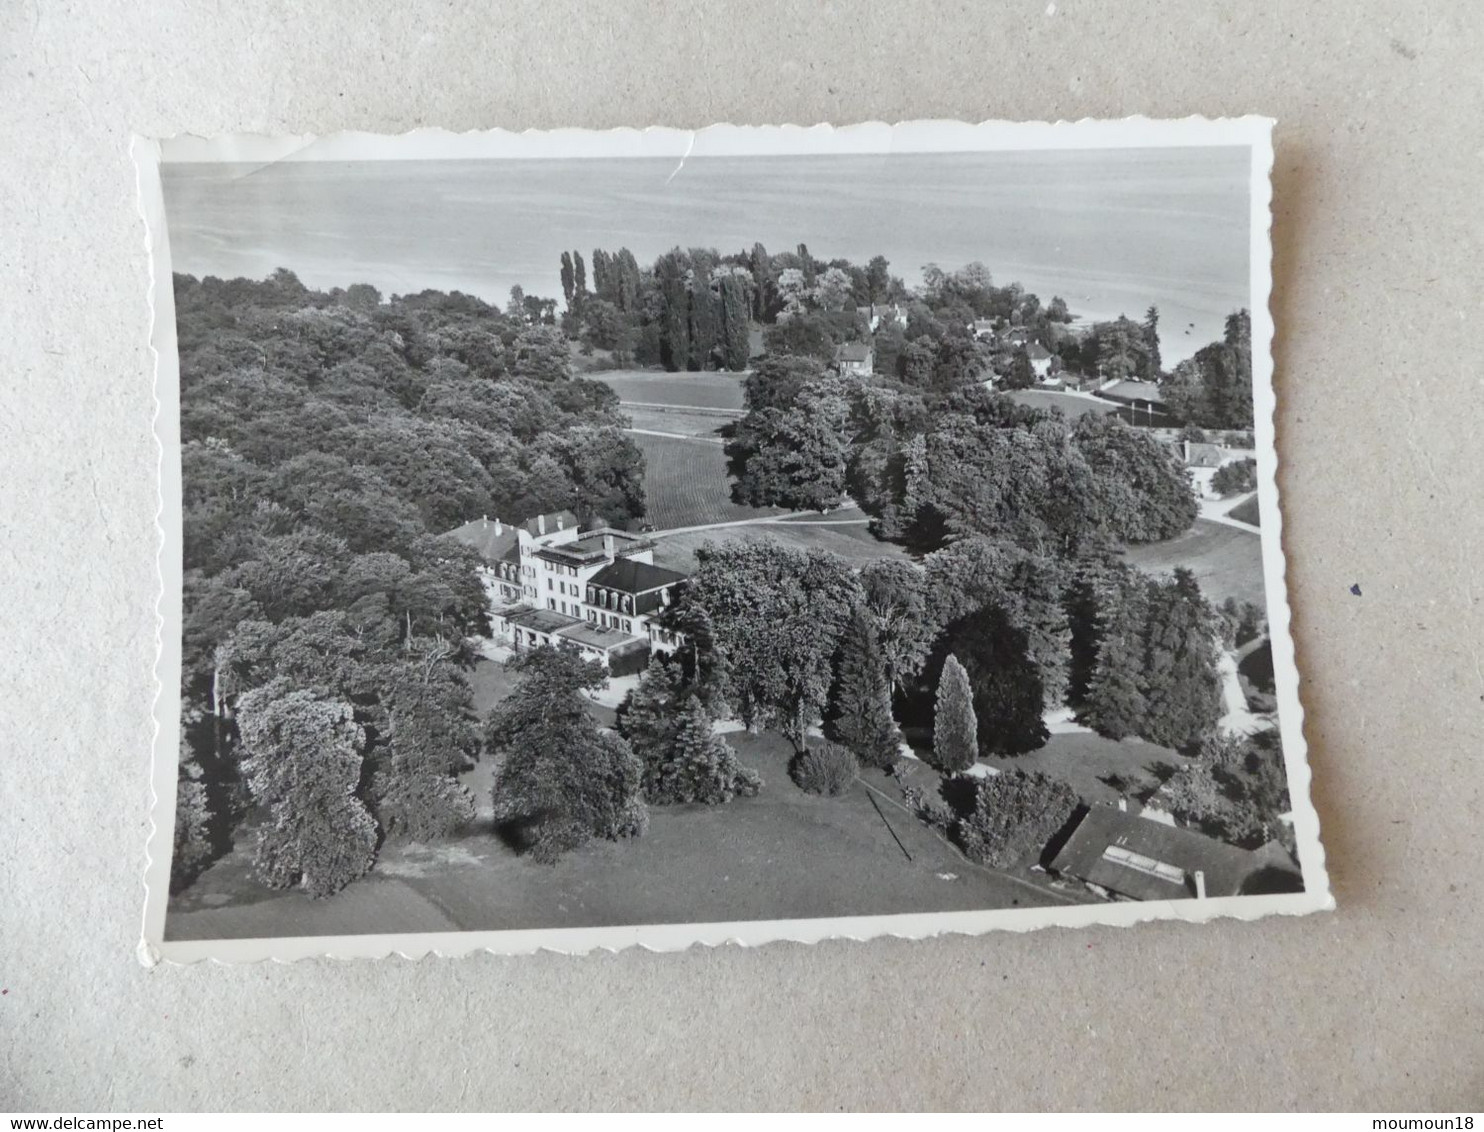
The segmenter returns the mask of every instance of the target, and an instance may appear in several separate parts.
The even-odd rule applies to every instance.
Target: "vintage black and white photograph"
[[[138,146],[142,201],[152,243],[164,529],[160,727],[144,950],[146,959],[247,958],[768,942],[1312,911],[1331,903],[1309,789],[1279,537],[1268,302],[1268,120],[585,132],[175,140]]]

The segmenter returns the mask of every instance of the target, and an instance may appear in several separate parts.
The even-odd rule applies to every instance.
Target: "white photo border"
[[[236,135],[213,139],[184,135],[162,141],[135,137],[132,147],[150,265],[151,348],[155,358],[156,434],[160,447],[158,652],[151,824],[144,881],[146,897],[138,957],[142,963],[290,961],[303,958],[455,957],[481,951],[505,956],[546,951],[569,954],[636,947],[671,952],[691,947],[893,937],[917,940],[939,935],[1131,924],[1154,920],[1201,922],[1220,917],[1252,920],[1274,914],[1297,915],[1334,908],[1311,788],[1285,574],[1275,440],[1271,296],[1272,118],[1156,120],[1144,118],[1047,123],[920,121],[813,127],[716,125],[696,131],[665,128],[463,133],[424,129],[397,136],[347,132],[321,138]],[[178,353],[171,262],[160,175],[161,163],[359,160],[676,157],[678,169],[693,156],[866,154],[1186,147],[1238,146],[1250,148],[1250,299],[1260,538],[1280,729],[1304,892],[1293,894],[811,919],[484,931],[193,940],[165,940],[178,770],[182,604],[182,500]]]

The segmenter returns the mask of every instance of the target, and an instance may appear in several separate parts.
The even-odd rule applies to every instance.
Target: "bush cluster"
[[[1214,474],[1212,480],[1212,489],[1224,497],[1249,492],[1256,489],[1256,461],[1249,458],[1222,465]]]
[[[973,793],[973,809],[959,817],[954,827],[954,837],[969,859],[997,868],[1009,868],[1039,857],[1052,837],[1066,824],[1078,804],[1078,797],[1067,785],[1038,772],[1016,771],[958,784]]]
[[[809,793],[832,797],[842,795],[859,776],[859,762],[848,748],[832,743],[827,743],[822,746],[808,748],[793,758],[790,767],[790,776],[801,789]]]

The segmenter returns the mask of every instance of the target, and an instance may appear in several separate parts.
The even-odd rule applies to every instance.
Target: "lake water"
[[[1151,303],[1160,307],[1163,352],[1168,365],[1220,336],[1226,314],[1249,303],[1248,154],[1241,148],[689,159],[679,171],[673,159],[521,161],[283,162],[261,168],[225,164],[166,165],[163,177],[173,269],[197,275],[262,277],[283,265],[316,289],[369,281],[387,294],[454,288],[503,305],[516,283],[532,294],[560,297],[560,251],[630,248],[643,264],[674,245],[743,250],[758,240],[775,253],[805,242],[816,257],[861,262],[882,253],[911,285],[920,281],[921,266],[932,261],[948,269],[979,260],[1001,285],[1016,280],[1046,300],[1059,293],[1080,317],[1141,316]]]

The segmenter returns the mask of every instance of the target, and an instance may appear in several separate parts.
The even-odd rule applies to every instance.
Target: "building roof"
[[[1032,361],[1046,361],[1050,359],[1052,355],[1046,348],[1039,343],[1031,343],[1027,349],[1028,355]]]
[[[565,640],[569,640],[585,646],[599,648],[606,651],[636,643],[643,643],[642,639],[615,629],[584,621],[557,631],[556,635]]]
[[[604,627],[592,622],[546,609],[531,608],[524,610],[515,610],[505,616],[509,624],[531,631],[540,632],[577,644],[609,651],[645,644],[644,639],[616,629]]]
[[[546,514],[546,533],[550,534],[555,530],[576,528],[580,522],[573,511],[565,510]],[[540,532],[539,517],[534,517],[521,525],[530,535],[539,536]]]
[[[523,529],[533,536],[540,537],[540,517],[533,517],[520,524],[508,524],[485,517],[467,523],[446,533],[450,537],[476,550],[488,561],[493,562],[503,560],[518,541],[517,530]],[[546,533],[577,527],[577,517],[569,510],[546,514]]]
[[[1182,899],[1195,896],[1194,872],[1203,871],[1207,897],[1237,895],[1249,875],[1274,864],[1270,854],[1259,854],[1220,842],[1207,836],[1112,807],[1099,805],[1091,807],[1053,860],[1050,868],[1126,897],[1139,900]]]
[[[841,344],[835,351],[835,357],[837,361],[846,362],[866,362],[871,360],[873,351],[869,345],[862,343],[852,343]]]
[[[580,619],[559,613],[548,609],[535,608],[522,612],[511,613],[506,618],[507,622],[518,627],[538,632],[556,633],[561,630],[584,624]]]
[[[537,557],[553,561],[589,564],[602,559],[608,555],[608,539],[613,539],[613,555],[620,557],[654,547],[653,542],[638,535],[609,528],[600,528],[586,533],[575,541],[543,547],[536,552]]]
[[[588,584],[635,595],[662,588],[685,580],[686,575],[668,569],[629,559],[620,559],[595,574]]]
[[[1141,401],[1159,405],[1164,405],[1163,390],[1155,383],[1136,380],[1121,380],[1097,391],[1097,395],[1110,400],[1129,402]]]
[[[478,519],[447,532],[448,536],[475,550],[490,563],[500,561],[510,549],[517,546],[517,535],[515,526],[501,524],[498,520]]]

